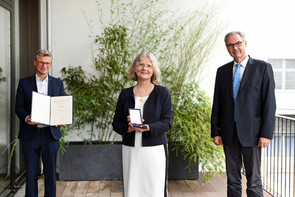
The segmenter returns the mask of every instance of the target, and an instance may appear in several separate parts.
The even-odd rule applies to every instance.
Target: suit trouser
[[[26,197],[38,197],[38,178],[40,159],[41,154],[42,161],[44,168],[44,173],[45,197],[56,197],[56,179],[55,175],[56,171],[56,162],[58,151],[59,145],[59,141],[54,139],[50,131],[49,127],[36,132],[30,141],[22,141],[23,147],[24,158],[26,165]]]
[[[233,137],[232,143],[224,146],[224,149],[226,161],[227,185],[227,195],[230,197],[242,197],[241,170],[243,162],[246,172],[247,184],[247,188],[246,192],[249,197],[263,196],[263,192],[262,188],[260,168],[261,166],[261,148],[256,147],[242,147],[238,139],[236,131]]]

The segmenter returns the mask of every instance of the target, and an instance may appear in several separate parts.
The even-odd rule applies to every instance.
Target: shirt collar
[[[243,67],[245,68],[248,62],[249,58],[248,54],[245,59],[240,63],[242,66]],[[234,66],[239,63],[236,63],[234,60],[234,65],[233,66]]]
[[[40,77],[36,74],[35,74],[37,81],[44,82],[47,82],[48,80],[48,76],[47,74],[46,78],[42,81],[41,78],[38,78]]]

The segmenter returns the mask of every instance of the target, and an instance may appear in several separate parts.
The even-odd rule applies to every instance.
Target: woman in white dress
[[[135,59],[129,71],[129,78],[138,82],[135,86],[124,89],[120,94],[117,105],[112,125],[115,132],[123,136],[122,145],[124,193],[124,197],[167,197],[167,170],[168,165],[167,142],[167,138],[166,133],[171,127],[173,112],[170,93],[166,87],[156,85],[160,80],[161,72],[157,60],[154,55],[148,52],[145,52],[138,55]],[[129,108],[140,109],[143,120],[143,125],[147,128],[139,128],[130,123]]]

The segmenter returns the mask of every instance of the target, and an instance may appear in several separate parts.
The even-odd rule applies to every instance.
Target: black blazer
[[[142,143],[143,146],[153,146],[163,144],[167,144],[167,139],[166,132],[171,128],[173,112],[171,98],[170,94],[167,88],[160,86],[156,85],[147,100],[144,106],[143,114],[144,124],[149,124],[150,131],[146,132],[143,132]],[[135,101],[133,91],[134,87],[130,87],[121,91],[119,97],[112,125],[114,131],[122,135],[123,139],[122,144],[130,146],[134,146],[135,132],[127,133],[128,127],[127,117],[129,114],[128,108],[135,108]]]
[[[249,57],[249,60],[246,66],[242,79],[236,101],[235,109],[234,109],[233,90],[233,62],[230,62],[218,68],[216,78],[212,112],[211,121],[211,137],[221,136],[224,144],[225,145],[229,144],[232,139],[234,131],[234,110],[236,111],[236,125],[238,138],[242,146],[247,147],[253,147],[258,145],[258,141],[260,137],[272,139],[275,122],[275,115],[276,105],[274,89],[275,89],[275,85],[272,68],[269,63]]]
[[[37,91],[36,78],[34,74],[33,76],[26,78],[20,80],[19,83],[16,96],[15,112],[18,117],[19,117],[20,121],[20,128],[18,138],[24,141],[29,141],[37,130],[37,126],[35,125],[30,125],[25,122],[25,118],[29,115],[31,114],[32,91]],[[63,82],[59,79],[49,76],[48,77],[48,95],[53,96],[61,96],[65,95]],[[52,126],[50,128],[52,135],[55,140],[57,140],[62,137],[61,136],[60,127]]]

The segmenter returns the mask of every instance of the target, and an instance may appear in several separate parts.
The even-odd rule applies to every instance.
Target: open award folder
[[[73,120],[73,96],[50,96],[38,93],[34,91],[32,93],[32,101],[31,118],[33,122],[41,123],[47,125],[53,126],[54,125],[61,125],[72,124]]]

